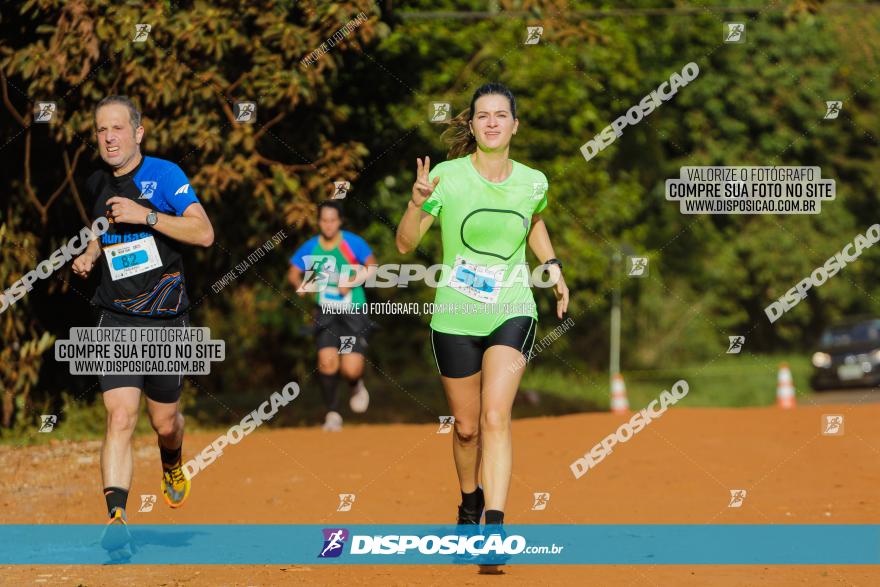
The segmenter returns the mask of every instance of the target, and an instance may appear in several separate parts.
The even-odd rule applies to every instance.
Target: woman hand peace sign
[[[419,209],[430,196],[440,181],[440,177],[436,177],[431,183],[429,177],[430,163],[430,159],[427,155],[423,164],[420,158],[417,158],[417,177],[412,190],[412,201]]]

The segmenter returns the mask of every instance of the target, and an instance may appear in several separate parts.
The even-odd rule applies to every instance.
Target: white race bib
[[[450,280],[449,286],[470,298],[484,303],[493,304],[497,302],[500,294],[500,286],[504,277],[504,267],[494,270],[486,266],[470,263],[460,255],[457,255]]]
[[[153,235],[130,242],[111,245],[102,248],[111,274],[111,279],[114,281],[143,273],[162,266],[162,262]]]
[[[337,286],[327,285],[323,290],[319,291],[319,305],[324,306],[342,308],[352,307],[352,290],[350,290],[344,295],[342,295]]]

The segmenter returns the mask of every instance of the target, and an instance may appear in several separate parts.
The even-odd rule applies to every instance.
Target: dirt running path
[[[625,420],[607,413],[514,421],[515,473],[505,518],[511,523],[607,524],[612,523],[761,524],[880,523],[880,406],[820,406],[784,412],[774,408],[716,409],[675,408],[609,455],[597,468],[575,481],[568,465]],[[450,452],[450,435],[438,435],[434,425],[349,426],[340,434],[326,434],[317,429],[259,430],[234,447],[195,478],[192,497],[180,511],[169,510],[161,500],[151,513],[138,513],[139,494],[159,494],[159,461],[154,438],[138,438],[135,448],[135,476],[128,510],[131,524],[182,523],[300,523],[323,524],[452,522],[459,497]],[[145,566],[86,566],[0,567],[0,585],[143,585],[184,586],[317,584],[396,585],[430,584],[499,585],[569,584],[632,585],[867,585],[880,583],[880,568],[847,566],[510,566],[503,577],[478,576],[472,567],[397,566]],[[98,442],[85,442],[19,449],[0,447],[0,504],[4,523],[99,523],[105,518],[98,466]],[[843,414],[846,421],[843,436],[820,435],[822,414]],[[187,437],[183,451],[188,458],[211,441],[217,434],[194,434]],[[729,489],[745,489],[749,492],[742,508],[728,508]],[[357,499],[351,512],[336,512],[339,493],[355,493]],[[533,492],[551,492],[549,505],[545,511],[531,511]]]

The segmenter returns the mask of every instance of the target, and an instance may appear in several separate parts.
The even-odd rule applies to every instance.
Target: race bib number
[[[449,286],[470,298],[484,303],[493,304],[497,302],[500,294],[500,286],[504,276],[504,267],[494,270],[486,266],[470,263],[460,255],[457,254],[450,281]]]
[[[319,304],[322,306],[326,306],[339,308],[352,306],[352,289],[343,295],[336,286],[327,285],[324,289],[319,292]]]
[[[143,273],[162,266],[162,262],[153,235],[135,241],[102,247],[109,268],[112,280],[114,281]]]

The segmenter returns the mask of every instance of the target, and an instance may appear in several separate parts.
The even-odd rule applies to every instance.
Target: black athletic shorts
[[[318,308],[315,319],[314,331],[317,343],[319,349],[330,347],[337,348],[341,354],[351,352],[363,354],[368,346],[367,338],[370,332],[376,326],[365,314],[343,313],[337,314],[326,312]]]
[[[529,316],[517,316],[507,320],[487,336],[478,336],[447,334],[431,329],[431,340],[437,366],[441,375],[450,378],[463,378],[474,374],[482,370],[482,360],[484,352],[493,345],[509,346],[518,350],[528,359],[533,347],[536,333],[537,321]]]
[[[147,397],[154,401],[162,403],[174,403],[180,398],[183,378],[182,374],[147,375],[141,374],[114,374],[98,376],[100,387],[102,392],[122,387],[135,387],[143,390]],[[99,327],[190,327],[188,315],[184,314],[168,319],[161,319],[126,315],[101,308],[97,325]]]

